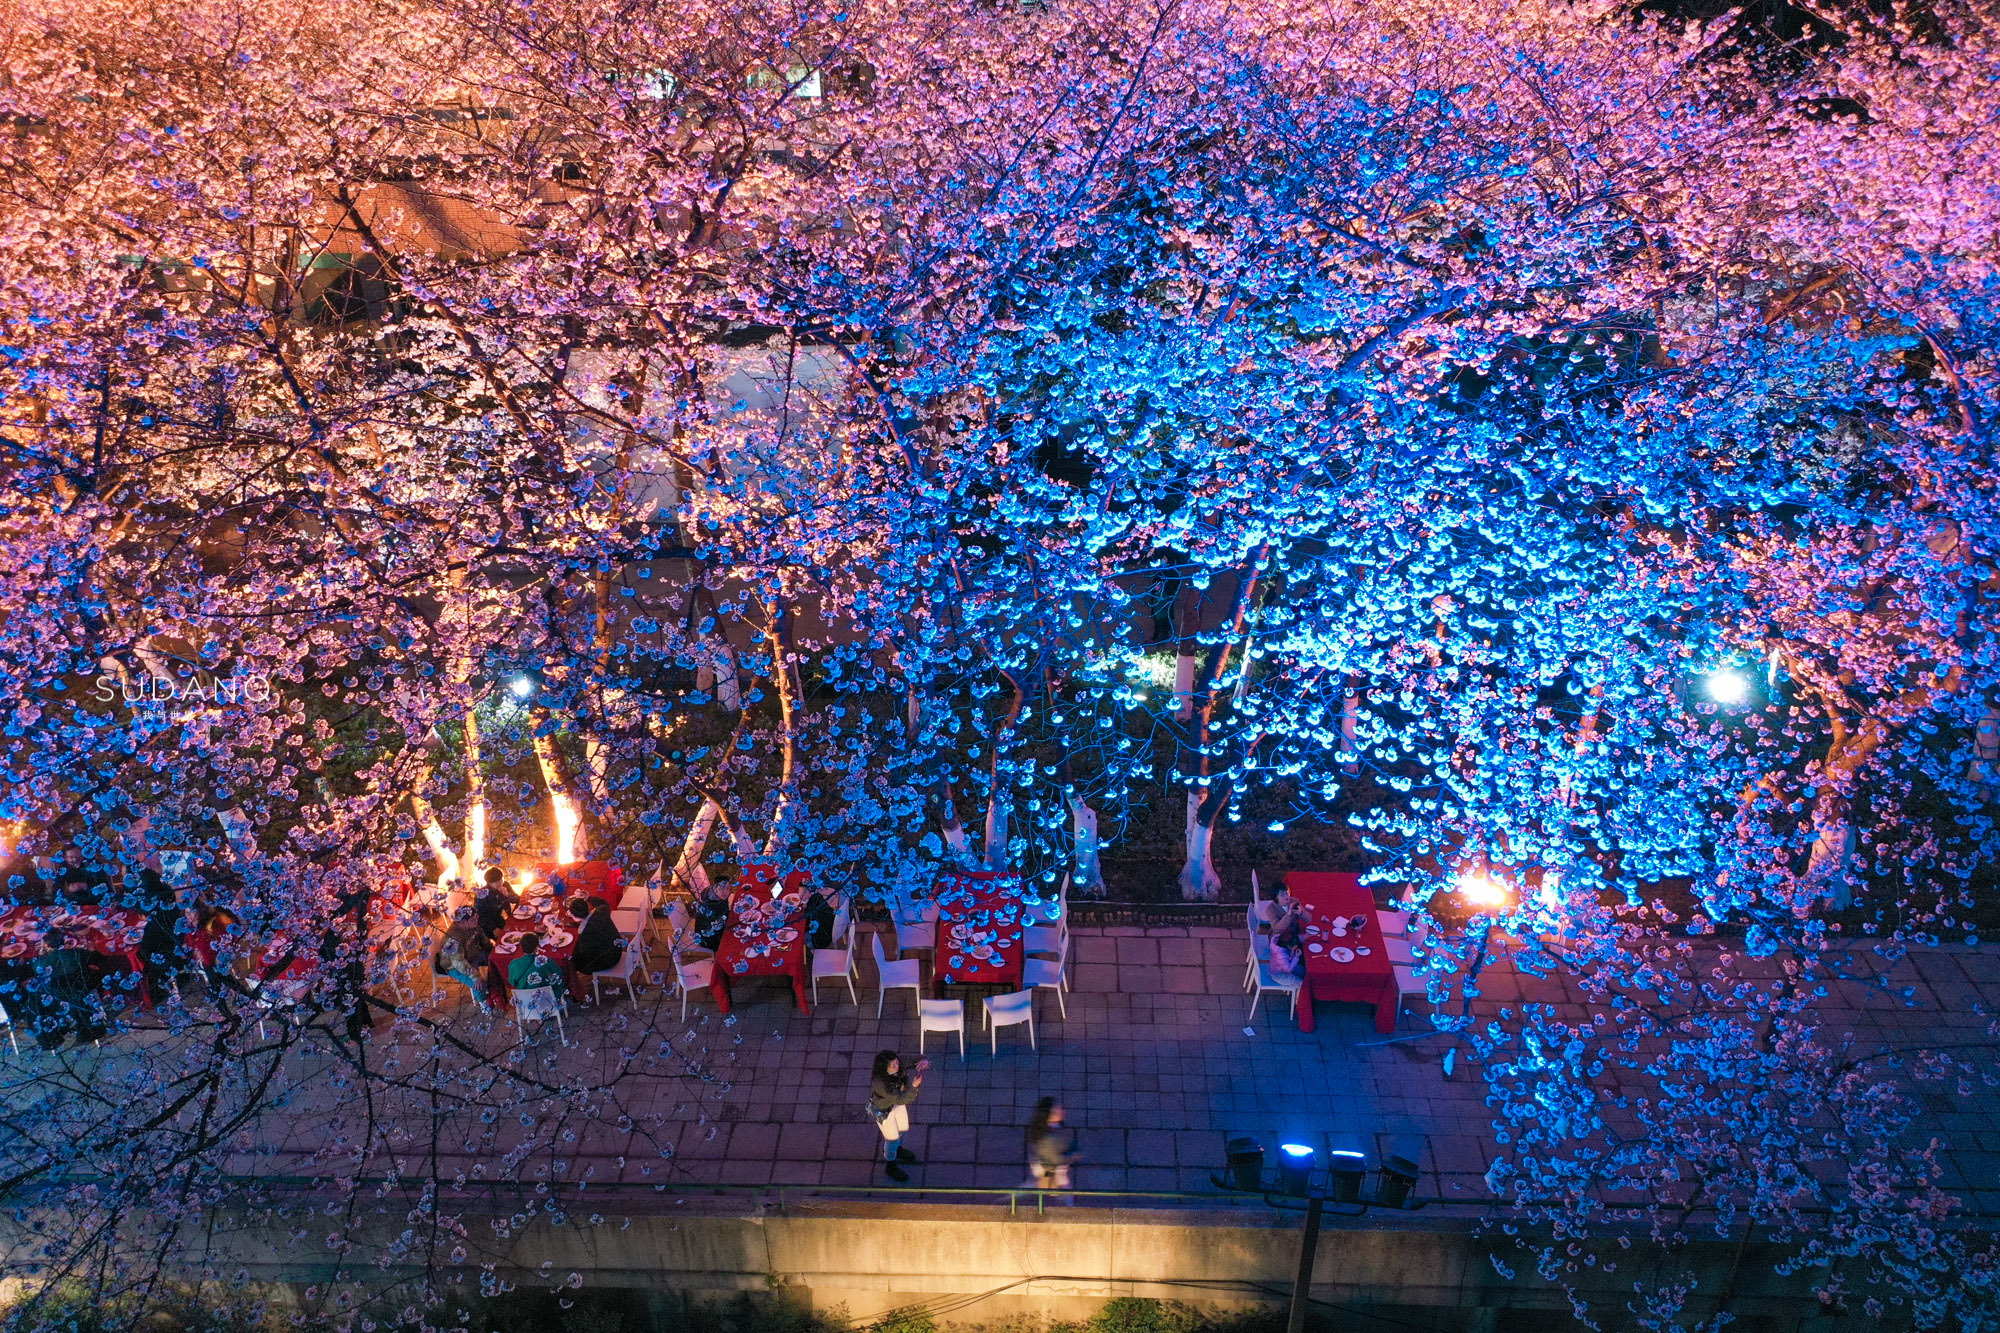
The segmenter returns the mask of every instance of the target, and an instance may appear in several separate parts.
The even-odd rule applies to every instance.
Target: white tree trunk
[[[690,828],[672,872],[672,884],[691,893],[705,890],[711,885],[702,859],[706,844],[721,813],[720,808],[712,799],[705,798]]]
[[[464,830],[464,858],[458,869],[465,882],[472,883],[482,876],[486,857],[487,821],[480,736],[475,705],[465,708],[464,727],[465,734],[464,765],[468,788],[468,799]]]
[[[535,736],[532,743],[546,787],[550,796],[554,838],[554,859],[560,864],[568,864],[586,859],[587,849],[581,807],[565,781],[551,738],[544,736]]]
[[[1185,833],[1186,859],[1178,880],[1184,901],[1214,901],[1219,897],[1220,881],[1212,861],[1213,826],[1203,825],[1197,815],[1206,793],[1205,788],[1190,788],[1187,798]]]
[[[1194,707],[1194,684],[1197,659],[1192,645],[1184,645],[1176,658],[1174,704],[1174,712],[1177,719],[1185,721],[1192,719]]]
[[[1976,727],[1974,739],[1974,754],[1968,777],[1978,786],[1982,797],[1990,803],[2000,798],[2000,704],[1989,704]]]
[[[1358,742],[1358,722],[1361,698],[1358,692],[1353,692],[1350,681],[1350,692],[1345,695],[1343,702],[1341,729],[1340,756],[1343,772],[1350,776],[1359,775],[1360,769]]]
[[[944,841],[953,854],[961,858],[967,855],[967,841],[963,825],[958,817],[955,800],[947,794],[943,814],[943,826],[942,833]]]
[[[997,792],[988,802],[985,825],[985,863],[987,868],[995,870],[1005,869],[1007,865],[1009,833],[1009,811],[1006,803]]]
[[[1080,897],[1104,897],[1106,890],[1099,859],[1098,816],[1094,809],[1080,800],[1072,798],[1070,802],[1074,835],[1074,857],[1071,886]]]
[[[254,833],[248,818],[238,805],[217,812],[217,818],[223,829],[229,846],[235,859],[245,862],[255,860],[258,854]]]
[[[1849,871],[1856,840],[1844,798],[1824,792],[1815,802],[1813,821],[1815,835],[1805,875],[1807,884],[1814,894],[1836,910],[1846,909],[1852,903],[1852,881]]]
[[[716,697],[726,707],[734,709],[742,706],[740,682],[734,651],[726,637],[718,634],[719,646],[713,655]]]

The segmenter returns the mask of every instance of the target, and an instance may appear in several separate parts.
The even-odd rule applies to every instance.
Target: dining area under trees
[[[207,7],[51,0],[0,17],[0,973],[8,1039],[0,1186],[40,1275],[137,1290],[221,1213],[285,1233],[308,1191],[363,1211],[384,1153],[414,1197],[390,1304],[417,1320],[471,1272],[451,1193],[561,1156],[564,1133],[712,1137],[732,1058],[808,1026],[751,1032],[770,1013],[827,1014],[950,1071],[1064,1057],[1065,1023],[1113,1023],[1105,997],[1170,993],[1133,912],[1184,912],[1190,1012],[1229,1042],[1376,1042],[1484,1091],[1487,1188],[1512,1259],[1562,1286],[1643,1235],[1663,1253],[1632,1308],[1649,1329],[1701,1318],[1675,1261],[1691,1212],[1778,1236],[1827,1293],[1930,1326],[2000,1327],[1992,1237],[1965,1219],[1920,1115],[2000,1077],[1980,1042],[1852,1050],[1830,1024],[1828,996],[1993,937],[2000,738],[1995,420],[2000,411],[2000,29],[1978,5],[1844,6],[1781,40],[1751,15],[1605,3],[993,4],[375,0]],[[280,1128],[310,1103],[327,1130],[304,1147]],[[331,1248],[356,1292],[374,1259]]]

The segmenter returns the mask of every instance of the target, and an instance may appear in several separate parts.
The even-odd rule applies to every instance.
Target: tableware
[[[0,957],[17,958],[26,954],[28,950],[25,944],[18,942],[11,942],[0,948]]]
[[[502,946],[509,947],[518,946],[524,937],[525,932],[516,930],[503,933],[500,937],[499,941]]]
[[[1355,954],[1351,949],[1336,946],[1329,951],[1329,955],[1334,961],[1344,963],[1353,961]]]
[[[953,955],[949,960],[949,967],[954,971],[963,967],[966,961],[962,955]]]
[[[1317,954],[1324,952],[1326,946],[1316,941],[1308,944],[1308,951],[1312,953]]]
[[[1345,924],[1336,924],[1332,929],[1331,934],[1336,937],[1345,937],[1348,932]]]
[[[787,928],[774,931],[771,937],[776,941],[782,943],[789,943],[799,938],[799,930]]]
[[[551,932],[546,942],[554,947],[565,947],[573,943],[575,936],[567,932]]]
[[[1357,955],[1368,955],[1372,953],[1372,949],[1365,947],[1361,947],[1356,950]]]

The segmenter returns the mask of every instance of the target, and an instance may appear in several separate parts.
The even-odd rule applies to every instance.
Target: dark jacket
[[[476,921],[454,925],[446,934],[446,941],[455,941],[469,966],[476,970],[486,966],[491,954],[491,948],[478,929]],[[434,971],[441,975],[446,973],[445,959],[446,953],[442,945],[434,960]]]
[[[513,894],[488,887],[481,890],[475,900],[476,921],[481,933],[489,939],[495,938],[504,930],[506,921],[518,900]]]
[[[610,908],[600,903],[596,904],[579,931],[572,957],[572,964],[576,971],[586,973],[601,972],[616,966],[622,957],[624,945],[612,920]]]
[[[892,1075],[878,1076],[871,1079],[869,1106],[877,1111],[886,1112],[899,1105],[908,1105],[915,1100],[918,1092],[907,1075],[898,1073]]]
[[[836,913],[824,898],[816,890],[808,898],[805,905],[805,919],[808,925],[811,948],[825,949],[831,946]]]
[[[1074,1157],[1069,1137],[1062,1130],[1052,1127],[1046,1127],[1037,1135],[1027,1140],[1026,1144],[1029,1162],[1045,1167],[1054,1167],[1068,1164]]]
[[[698,895],[692,902],[691,911],[692,930],[697,943],[708,949],[714,949],[720,940],[727,923],[728,907],[726,902]]]

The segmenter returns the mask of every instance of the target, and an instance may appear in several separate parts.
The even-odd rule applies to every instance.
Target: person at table
[[[1266,903],[1264,911],[1265,920],[1271,925],[1268,966],[1274,975],[1303,979],[1306,971],[1301,940],[1301,920],[1297,911],[1280,911],[1277,905]]]
[[[452,923],[441,943],[433,965],[437,975],[451,978],[466,986],[483,1012],[492,1013],[483,974],[490,960],[491,947],[480,931],[473,907],[465,904],[455,910]]]
[[[811,947],[815,949],[826,949],[832,947],[836,910],[816,887],[806,899],[804,911]]]
[[[475,898],[474,905],[479,929],[489,942],[497,938],[503,931],[508,918],[518,904],[520,898],[506,886],[502,871],[496,866],[485,871],[484,881]]]
[[[729,907],[729,893],[726,885],[709,883],[697,891],[690,904],[691,927],[695,942],[705,949],[714,950],[719,944],[727,923]]]
[[[58,901],[61,905],[86,907],[101,905],[108,891],[103,872],[95,867],[86,865],[82,848],[73,843],[64,850],[63,864],[57,870]]]
[[[520,941],[521,954],[508,965],[507,982],[510,990],[516,991],[562,985],[564,980],[561,966],[556,961],[542,957],[538,952],[543,942],[540,934],[532,931],[525,934]]]
[[[71,944],[61,929],[50,929],[43,938],[45,952],[37,962],[34,985],[40,992],[40,1011],[36,1038],[44,1050],[56,1051],[73,1032],[79,1043],[101,1040],[107,1031],[97,997],[104,973],[102,957]]]
[[[7,901],[24,906],[46,906],[54,903],[54,886],[42,874],[34,857],[24,854],[17,854],[0,863],[0,887]]]
[[[175,978],[189,969],[183,940],[187,919],[174,890],[154,866],[148,865],[139,870],[137,886],[130,895],[131,906],[146,914],[146,925],[139,943],[139,954],[146,986],[155,1006],[164,1004],[174,989]]]
[[[570,963],[577,973],[588,976],[615,968],[622,959],[625,943],[612,920],[611,909],[600,900],[581,896],[569,899],[568,912],[578,924],[577,936]]]

